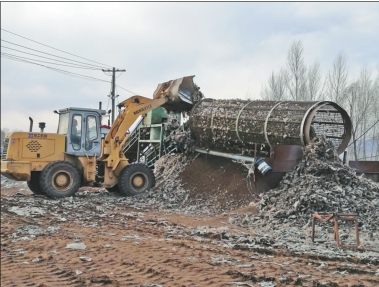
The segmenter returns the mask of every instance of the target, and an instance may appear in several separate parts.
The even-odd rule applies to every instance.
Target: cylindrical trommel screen
[[[339,154],[346,148],[351,136],[351,121],[345,110],[335,103],[327,101],[320,102],[274,101],[216,100],[206,98],[194,106],[188,123],[194,140],[197,147],[234,153],[244,153],[251,156],[257,144],[261,150],[267,150],[268,146],[281,145],[307,145],[313,137],[324,135],[333,142],[335,148]]]

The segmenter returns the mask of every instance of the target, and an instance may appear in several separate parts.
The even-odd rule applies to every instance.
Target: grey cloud
[[[351,67],[359,67],[365,63],[377,65],[379,61],[377,51],[379,36],[373,32],[378,26],[379,3],[373,3],[250,2],[158,2],[114,2],[110,3],[98,2],[43,2],[19,2],[2,2],[1,19],[3,28],[40,42],[83,57],[126,70],[117,80],[117,84],[136,93],[150,97],[158,84],[164,81],[188,75],[196,75],[195,82],[199,84],[206,96],[217,98],[244,97],[249,90],[255,98],[271,71],[285,65],[285,55],[292,41],[301,39],[304,43],[307,63],[312,63],[316,58],[320,60],[322,69],[327,70],[339,51],[345,51]],[[111,84],[78,79],[33,65],[16,62],[2,58],[1,62],[2,98],[2,121],[5,111],[16,110],[26,113],[32,109],[46,112],[70,106],[97,107],[99,101],[106,105]],[[2,31],[1,38],[69,58],[75,58],[22,39]],[[105,80],[111,79],[100,71],[76,70],[60,67],[68,70]],[[118,88],[120,100],[130,96],[128,92]]]

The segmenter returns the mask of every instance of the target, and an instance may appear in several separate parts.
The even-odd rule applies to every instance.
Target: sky
[[[116,104],[136,94],[151,98],[158,84],[186,76],[195,75],[194,80],[206,98],[223,99],[259,99],[261,89],[272,71],[276,71],[285,66],[287,53],[292,43],[299,40],[303,43],[305,63],[310,65],[319,60],[322,74],[327,74],[339,52],[345,54],[350,77],[356,76],[364,65],[376,71],[379,66],[379,2],[374,2],[111,2],[1,2],[1,53],[37,59],[36,57],[25,52],[52,58],[63,57],[62,61],[73,60],[98,66],[96,70],[59,66],[47,63],[38,64],[95,78],[90,80],[49,69],[38,65],[12,60],[2,56],[1,61],[1,129],[29,131],[29,117],[33,118],[35,131],[39,122],[46,122],[45,132],[57,132],[58,117],[53,111],[68,107],[98,108],[101,101],[103,109],[110,109],[109,95],[111,88],[109,73],[104,73],[100,68],[109,69],[113,67],[127,70],[117,74]],[[37,58],[48,62],[52,60]]]

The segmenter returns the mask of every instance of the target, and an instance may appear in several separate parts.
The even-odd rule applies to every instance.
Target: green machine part
[[[144,120],[143,124],[145,125],[160,124],[166,121],[167,121],[167,116],[163,108],[162,107],[158,107],[153,110],[147,113],[147,115]]]

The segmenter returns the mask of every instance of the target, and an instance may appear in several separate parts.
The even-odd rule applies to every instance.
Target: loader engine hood
[[[168,97],[168,102],[161,106],[169,111],[175,112],[190,111],[194,105],[196,103],[203,99],[204,97],[199,88],[193,81],[194,76],[189,76],[173,80],[159,84],[154,92],[153,97],[155,99],[163,97]]]

